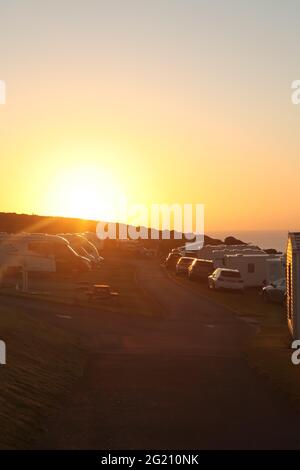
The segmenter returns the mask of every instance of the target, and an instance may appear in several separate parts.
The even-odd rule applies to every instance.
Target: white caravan
[[[222,244],[224,245],[205,245],[202,249],[197,251],[197,257],[202,259],[213,260],[213,252],[216,251],[222,250],[226,250],[229,252],[233,252],[238,249],[238,252],[244,252],[249,250],[254,251],[262,251],[258,246],[247,244],[241,245],[243,244],[237,245],[226,245]]]
[[[58,236],[45,234],[38,234],[21,233],[17,234],[0,234],[0,269],[2,274],[11,268],[20,268],[28,272],[69,272],[73,270],[82,271],[90,270],[89,261],[80,256],[74,251],[66,240]]]
[[[220,250],[218,249],[213,251],[211,257],[215,268],[222,267],[226,266],[225,265],[225,256],[228,255],[235,255],[240,254],[245,255],[249,254],[250,255],[258,255],[267,254],[262,250],[258,249],[255,247],[249,247],[245,249],[240,249],[234,248],[232,249],[228,248]]]
[[[245,287],[260,287],[268,283],[271,270],[274,268],[271,263],[275,260],[282,262],[281,257],[275,255],[263,254],[227,254],[224,258],[224,263],[226,268],[234,269],[238,269],[240,271]],[[278,264],[277,267],[278,270]]]

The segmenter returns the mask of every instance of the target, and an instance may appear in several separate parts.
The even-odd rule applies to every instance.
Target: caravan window
[[[255,271],[255,264],[253,263],[249,263],[248,266],[248,273],[254,273]]]

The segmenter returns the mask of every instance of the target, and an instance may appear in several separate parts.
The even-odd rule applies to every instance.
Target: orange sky
[[[291,5],[287,11],[277,5],[267,22],[266,8],[255,2],[246,21],[243,9],[230,1],[226,8],[215,9],[207,2],[202,2],[202,10],[193,1],[187,9],[182,1],[166,2],[170,8],[164,8],[156,1],[144,8],[134,1],[128,2],[126,10],[120,1],[117,9],[105,2],[88,1],[88,5],[75,6],[70,16],[70,3],[66,0],[45,6],[33,0],[15,9],[15,2],[2,8],[0,34],[1,78],[7,82],[7,104],[0,107],[0,144],[1,166],[0,210],[106,219],[112,216],[114,203],[125,196],[130,203],[204,203],[206,230],[289,229],[299,224],[300,189],[298,179],[300,167],[298,130],[300,121],[300,108],[290,103],[290,85],[300,72],[299,55],[293,55],[298,28]]]

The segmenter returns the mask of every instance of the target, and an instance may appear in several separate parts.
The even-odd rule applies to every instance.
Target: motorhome
[[[96,232],[91,232],[87,231],[79,234],[82,236],[94,245],[100,254],[104,247],[104,240],[99,239]]]
[[[66,234],[59,234],[57,235],[67,240],[70,244],[73,249],[77,254],[86,258],[95,266],[99,266],[103,260],[94,244],[92,243],[80,234],[74,234],[68,233]]]
[[[226,254],[224,258],[224,264],[226,268],[235,269],[239,270],[243,279],[245,287],[260,287],[268,283],[270,274],[274,267],[274,263],[277,263],[277,271],[279,275],[278,263],[283,263],[281,257],[275,255],[263,254]]]
[[[90,264],[88,260],[78,255],[71,247],[67,240],[54,235],[41,234],[18,233],[20,234],[0,234],[0,267],[2,275],[11,268],[20,268],[28,272],[61,272],[86,271],[90,269]]]

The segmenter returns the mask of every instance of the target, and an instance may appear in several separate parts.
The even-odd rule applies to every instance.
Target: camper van
[[[273,263],[282,263],[281,257],[276,257],[276,255],[260,254],[226,254],[224,258],[224,264],[227,268],[239,270],[244,281],[245,287],[261,287],[269,282],[268,276],[270,278],[272,269],[276,270]],[[280,279],[280,270],[277,264],[277,271]]]
[[[80,234],[82,236],[90,242],[95,246],[98,252],[102,252],[100,251],[103,250],[104,246],[104,240],[98,238],[97,233],[95,232],[91,232],[87,231]]]
[[[2,234],[0,237],[0,269],[3,274],[10,268],[21,268],[29,272],[63,272],[86,271],[90,270],[90,264],[88,259],[80,256],[74,251],[66,240],[60,237],[54,235],[21,233],[19,234]]]
[[[99,255],[97,248],[88,240],[80,234],[74,234],[68,233],[66,234],[59,234],[57,235],[67,240],[74,251],[79,255],[83,257],[88,259],[94,267],[99,266],[104,259]]]
[[[220,250],[220,249],[213,250],[212,253],[211,258],[213,262],[215,268],[222,267],[226,266],[225,265],[225,255],[236,255],[240,254],[245,255],[249,254],[250,255],[256,255],[267,254],[262,250],[256,248],[258,247],[254,247],[248,246],[250,247],[240,249],[236,248],[228,248]]]

